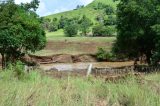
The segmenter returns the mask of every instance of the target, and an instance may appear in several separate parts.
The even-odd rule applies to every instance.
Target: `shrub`
[[[13,72],[15,72],[16,77],[19,79],[24,79],[25,76],[24,67],[23,63],[18,61],[15,65],[16,66],[11,66],[13,70]]]
[[[95,37],[99,36],[100,37],[107,37],[114,36],[115,31],[116,32],[114,28],[110,26],[107,26],[107,27],[101,24],[100,25],[94,26],[92,32],[93,30],[93,36]]]
[[[111,60],[112,56],[113,55],[102,48],[98,48],[98,52],[97,52],[96,56],[99,61],[102,61]]]
[[[53,32],[58,30],[58,25],[54,24],[55,23],[50,23],[49,28],[48,27],[49,32]]]
[[[73,37],[77,35],[78,31],[78,25],[74,23],[73,24],[71,23],[67,25],[66,25],[64,29],[64,32],[67,37]]]
[[[59,29],[64,28],[67,22],[68,22],[68,18],[67,18],[63,16],[62,15],[59,21]]]
[[[85,15],[84,14],[82,18],[81,18],[79,22],[80,26],[80,30],[84,36],[87,36],[88,32],[90,32],[90,28],[93,24],[91,20]]]
[[[17,61],[16,63],[11,63],[13,64],[9,63],[7,68],[6,71],[11,74],[8,75],[13,78],[18,78],[19,80],[23,80],[27,78],[28,77],[26,73],[25,74],[24,65],[21,61]]]
[[[104,24],[105,26],[110,25],[116,25],[117,23],[116,17],[111,15],[109,15],[109,16],[104,18]]]
[[[107,5],[105,9],[106,15],[110,15],[115,13],[114,8],[112,6],[108,5]]]
[[[107,5],[103,3],[99,2],[100,3],[96,3],[94,6],[95,11],[96,10],[100,10],[104,9],[110,5]]]

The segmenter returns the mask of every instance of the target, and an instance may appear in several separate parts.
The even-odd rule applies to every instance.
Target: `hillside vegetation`
[[[116,1],[115,2],[112,0],[94,0],[94,1],[85,7],[83,8],[81,8],[77,10],[73,10],[65,12],[60,13],[47,16],[44,18],[51,18],[49,19],[58,18],[58,19],[62,16],[64,16],[69,18],[80,17],[84,15],[85,15],[89,18],[95,23],[97,22],[96,19],[96,17],[103,14],[103,11],[99,9],[97,10],[93,9],[98,5],[96,4],[101,3],[103,4],[112,6],[115,10],[116,9],[116,5],[119,3]]]
[[[100,26],[100,29],[104,29],[104,30],[108,29],[110,30],[107,32],[99,32],[102,33],[107,33],[109,35],[113,34],[114,36],[116,32],[115,29],[116,5],[120,2],[117,0],[94,0],[93,2],[88,5],[84,7],[83,6],[79,8],[73,10],[60,13],[51,15],[44,17],[44,19],[49,20],[50,20],[51,25],[44,25],[50,27],[53,27],[48,29],[53,31],[47,31],[47,35],[59,36],[61,36],[61,37],[65,35],[64,30],[61,30],[65,28],[63,27],[62,29],[59,24],[62,17],[66,19],[70,19],[69,21],[77,20],[76,21],[76,22],[80,20],[84,20],[83,17],[84,16],[90,20],[92,24],[90,24],[88,34],[92,35],[93,32],[91,31],[94,29],[92,29],[95,25],[102,24],[106,27],[106,26],[109,26],[109,29],[108,27],[105,29],[104,27]],[[74,35],[87,35],[85,34],[81,34],[82,31],[80,30],[78,30],[77,34]],[[73,22],[71,22],[71,24],[75,23],[75,21]],[[97,33],[94,35],[100,35],[99,33],[97,34]],[[58,35],[57,35],[57,31],[58,31]],[[111,29],[111,32],[108,32],[110,31]],[[71,26],[74,27],[76,26]],[[58,25],[57,24],[58,21]],[[58,28],[56,27],[58,26]]]

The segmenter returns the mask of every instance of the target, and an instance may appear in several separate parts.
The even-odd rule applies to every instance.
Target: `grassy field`
[[[47,37],[48,41],[59,41],[74,42],[112,42],[117,39],[115,38],[117,37],[61,37],[49,36]]]
[[[50,78],[46,76],[42,76],[37,72],[32,72],[25,77],[25,79],[17,80],[19,79],[15,78],[15,74],[11,71],[7,71],[5,72],[1,72],[0,75],[0,106],[159,106],[160,102],[160,74],[154,74],[146,75],[145,77],[146,81],[144,81],[141,83],[137,82],[137,80],[133,77],[129,77],[125,80],[121,80],[116,82],[117,83],[109,82],[105,82],[103,81],[105,80],[92,77],[87,78],[83,77],[69,77],[65,79],[62,79]]]
[[[50,32],[46,31],[47,40],[48,39],[52,39],[54,37],[65,37],[65,35],[63,29],[61,29],[55,32]]]
[[[42,55],[42,56],[58,54],[73,54],[71,55],[80,54],[95,54],[97,52],[98,48],[102,47],[103,48],[107,50],[108,51],[110,51],[112,46],[112,43],[117,39],[114,37],[60,37],[51,36],[47,37],[47,39],[48,41],[46,47],[42,50],[35,53],[35,55]]]

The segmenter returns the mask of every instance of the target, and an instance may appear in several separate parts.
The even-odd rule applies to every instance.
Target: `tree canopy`
[[[8,1],[0,3],[0,47],[0,52],[2,56],[2,63],[3,69],[6,64],[5,65],[6,60],[7,62],[9,61],[13,62],[18,59],[23,55],[29,51],[31,52],[35,52],[36,50],[40,50],[45,46],[46,40],[45,33],[41,25],[41,21],[39,17],[35,12],[36,9],[39,4],[40,3],[36,0],[33,0],[31,3],[18,5],[14,3],[14,0],[8,0]]]
[[[159,28],[160,22],[160,1],[158,0],[121,0],[118,6],[117,13],[117,27],[118,31],[117,40],[114,46],[114,52],[118,54],[124,55],[128,57],[137,57],[144,54],[147,56],[148,63],[155,60],[156,59],[152,57],[158,57],[158,61],[160,58],[159,54],[160,54],[159,48],[160,42],[159,40],[160,36],[160,32]]]
[[[93,23],[92,22],[91,20],[84,15],[83,16],[80,20],[79,22],[80,24],[80,29],[82,32],[82,34],[86,36],[89,31],[89,29]]]
[[[78,23],[75,21],[77,20],[71,19],[67,21],[66,24],[64,28],[64,32],[67,37],[73,37],[77,35],[78,31]]]

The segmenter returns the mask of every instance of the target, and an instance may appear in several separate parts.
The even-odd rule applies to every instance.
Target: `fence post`
[[[94,65],[90,64],[87,71],[87,77],[91,74],[92,70],[92,66]]]

